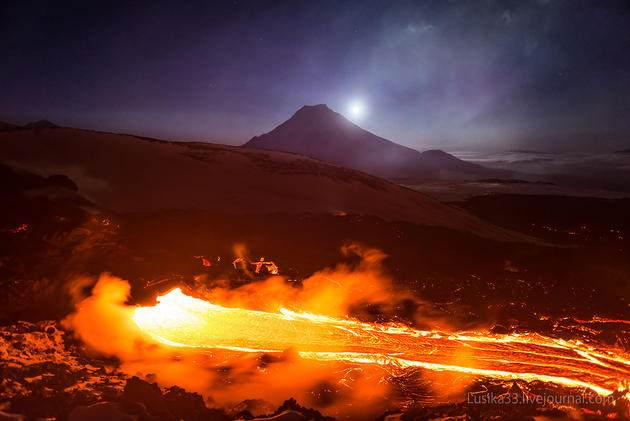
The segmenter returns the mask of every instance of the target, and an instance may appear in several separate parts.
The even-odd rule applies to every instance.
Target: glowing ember
[[[242,257],[238,257],[233,261],[233,265],[235,269],[241,268],[246,269],[248,264],[255,266],[255,273],[259,274],[264,267],[270,275],[279,275],[279,269],[277,265],[272,261],[265,261],[265,257],[261,257],[259,261],[255,262],[252,262]]]
[[[520,335],[491,335],[479,333],[449,334],[437,331],[424,331],[414,330],[402,325],[385,325],[329,318],[325,316],[294,312],[284,309],[277,313],[262,312],[237,308],[227,308],[185,295],[178,288],[159,298],[157,306],[135,309],[134,320],[141,329],[164,344],[186,347],[236,350],[246,352],[280,352],[291,348],[304,358],[325,361],[341,361],[389,366],[396,368],[418,367],[430,370],[459,372],[481,377],[489,377],[508,380],[543,381],[565,386],[588,389],[600,395],[608,395],[630,380],[630,359],[615,349],[596,349],[579,342],[554,339],[534,334]]]
[[[27,224],[21,224],[21,225],[15,228],[11,229],[9,229],[9,232],[15,234],[28,231],[29,227],[29,225]]]

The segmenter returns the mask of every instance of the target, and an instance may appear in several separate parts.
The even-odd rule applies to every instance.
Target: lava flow
[[[335,319],[324,316],[294,312],[284,309],[276,313],[224,307],[185,295],[178,288],[159,298],[157,306],[136,308],[133,320],[141,329],[162,343],[176,346],[213,349],[226,349],[246,352],[267,353],[281,352],[291,347],[302,357],[317,360],[373,364],[401,369],[416,367],[437,371],[449,371],[499,379],[549,382],[567,387],[580,388],[602,395],[608,395],[630,380],[630,358],[614,348],[594,348],[580,342],[548,338],[535,334],[507,335],[493,335],[478,333],[449,333],[415,330],[402,325],[366,323],[347,319]]]

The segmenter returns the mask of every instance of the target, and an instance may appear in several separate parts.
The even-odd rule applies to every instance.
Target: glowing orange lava
[[[482,333],[449,333],[415,330],[402,325],[393,324],[383,325],[282,310],[278,313],[263,312],[237,308],[227,308],[185,295],[178,288],[165,295],[158,298],[158,305],[151,307],[140,307],[135,310],[134,321],[144,331],[162,343],[174,346],[215,349],[224,349],[260,353],[276,353],[291,348],[304,358],[325,361],[341,361],[389,366],[398,368],[417,367],[437,371],[449,371],[507,380],[539,381],[588,390],[606,396],[630,380],[630,357],[613,348],[594,348],[578,341],[567,341],[549,338],[534,334],[512,335],[493,335]]]

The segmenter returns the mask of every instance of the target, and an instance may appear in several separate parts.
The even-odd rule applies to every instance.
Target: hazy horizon
[[[456,143],[430,144],[417,146],[413,144],[408,144],[374,133],[376,135],[399,144],[421,151],[439,149],[457,155],[462,152],[464,157],[468,152],[483,153],[541,153],[558,154],[562,153],[579,154],[593,152],[600,154],[615,153],[626,150],[630,146],[630,142],[615,149],[601,148],[595,151],[591,148],[586,150],[570,150],[560,151],[552,146],[536,148],[536,144],[530,144],[531,148],[510,147],[502,144],[464,147]],[[241,146],[252,138],[227,140],[214,138],[197,138],[175,133],[170,135],[160,132],[156,134],[149,128],[139,128],[134,131],[127,131],[103,124],[90,127],[69,125],[57,120],[53,120],[44,117],[42,118],[23,118],[18,121],[0,118],[0,122],[21,126],[40,121],[47,121],[64,128],[69,128],[107,132],[154,138],[164,140],[183,142],[200,142],[220,144],[235,146]],[[267,133],[290,118],[292,114],[264,132],[256,134],[252,137]],[[353,122],[363,128],[361,124]]]
[[[624,2],[544,1],[490,3],[401,2],[394,4],[379,2],[343,3],[278,2],[273,9],[259,2],[223,2],[180,5],[115,3],[101,6],[76,2],[51,3],[11,2],[0,7],[0,50],[5,59],[0,74],[4,86],[0,106],[0,119],[17,124],[44,118],[62,125],[180,140],[199,140],[238,145],[279,125],[304,104],[326,103],[374,134],[416,149],[478,150],[613,151],[630,147],[630,59],[628,55],[630,14]]]

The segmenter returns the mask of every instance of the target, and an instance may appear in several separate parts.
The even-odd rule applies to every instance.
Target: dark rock
[[[546,417],[555,418],[565,417],[567,414],[563,411],[557,408],[538,408],[536,412],[538,413],[536,414],[542,416]]]
[[[322,415],[319,411],[312,409],[303,407],[297,403],[295,399],[291,398],[291,399],[285,401],[272,416],[278,415],[288,410],[291,410],[299,413],[305,416],[307,419],[317,421],[334,421],[334,418]]]
[[[73,395],[68,392],[39,388],[25,394],[14,397],[11,401],[11,409],[12,411],[26,415],[27,419],[47,418],[56,417],[63,419],[59,414],[67,414],[70,408],[80,405],[84,405],[94,403],[94,398],[87,395],[77,394]]]
[[[250,418],[257,417],[270,414],[276,410],[276,406],[267,401],[260,399],[246,399],[241,402],[232,408],[232,412],[237,413],[241,413],[245,416],[249,415]]]
[[[133,421],[137,418],[123,412],[118,403],[105,402],[101,402],[88,406],[79,406],[70,412],[68,417],[68,421]]]
[[[190,393],[179,387],[173,385],[164,395],[164,401],[169,411],[179,419],[192,420],[201,420],[207,410],[202,396],[196,393]]]
[[[251,413],[251,412],[247,410],[244,410],[237,413],[236,412],[235,419],[242,420],[250,420],[254,419],[254,417]]]
[[[172,387],[163,394],[157,383],[149,383],[134,376],[128,380],[121,398],[121,408],[128,414],[137,415],[140,420],[150,420],[154,419],[162,421],[180,420],[189,421],[226,421],[230,419],[223,411],[207,408],[201,395],[188,392],[177,386]]]
[[[491,333],[496,334],[508,334],[509,332],[509,330],[504,326],[500,324],[495,324],[490,330]]]
[[[127,407],[132,406],[136,403],[140,403],[145,406],[149,414],[153,415],[165,420],[173,420],[177,419],[169,412],[160,389],[156,383],[149,383],[134,376],[128,380],[122,395],[121,400]]]
[[[303,421],[307,420],[307,417],[299,412],[292,410],[288,410],[280,413],[276,415],[269,417],[257,418],[254,420],[267,421]]]

